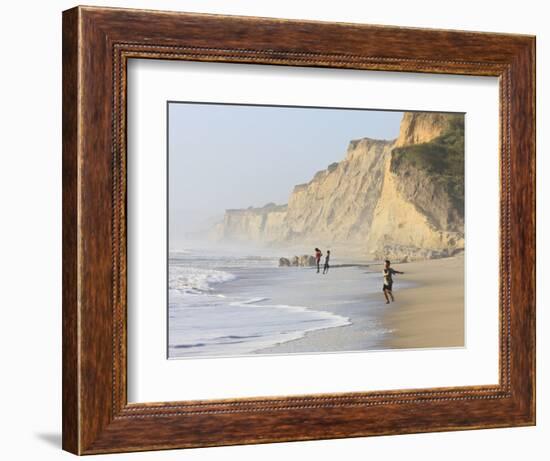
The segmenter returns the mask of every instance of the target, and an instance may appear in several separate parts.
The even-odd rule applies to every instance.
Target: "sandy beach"
[[[384,324],[395,332],[386,341],[389,348],[463,347],[464,341],[464,257],[458,257],[404,264],[400,267],[405,273],[402,277],[415,283],[414,287],[394,291],[396,302],[391,305],[392,307],[383,318]]]
[[[256,351],[258,353],[304,353],[310,351],[352,351],[390,349],[460,347],[464,346],[464,260],[462,256],[457,257],[392,265],[396,269],[406,273],[394,276],[394,290],[395,302],[387,305],[381,291],[377,299],[372,300],[372,295],[365,299],[364,303],[354,303],[337,307],[333,311],[350,318],[351,325],[309,332],[299,339]],[[379,273],[382,266],[372,264],[367,271]],[[377,325],[375,334],[373,334],[373,317],[380,319],[381,325]],[[380,288],[383,281],[380,276]]]

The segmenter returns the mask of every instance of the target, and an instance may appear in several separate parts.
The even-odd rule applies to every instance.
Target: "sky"
[[[344,158],[350,140],[366,137],[377,139],[393,139],[397,137],[403,112],[341,109],[187,103],[170,102],[168,106],[169,206],[171,239],[175,233],[192,232],[207,228],[222,218],[225,209],[236,208],[258,207],[270,202],[281,204],[287,203],[289,195],[296,184],[308,182],[316,172]]]

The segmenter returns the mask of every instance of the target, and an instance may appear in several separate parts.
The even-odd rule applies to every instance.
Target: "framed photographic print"
[[[535,39],[531,36],[89,7],[79,7],[63,12],[63,449],[85,454],[532,425],[535,421]]]

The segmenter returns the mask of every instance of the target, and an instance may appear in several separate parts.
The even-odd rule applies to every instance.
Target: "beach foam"
[[[213,285],[230,281],[237,277],[233,274],[225,271],[182,266],[170,266],[169,277],[169,289],[192,294],[197,294],[212,291]]]
[[[213,303],[213,296],[210,301],[193,307],[189,306],[178,310],[179,315],[171,320],[170,349],[170,357],[189,357],[249,355],[260,349],[304,337],[307,332],[351,324],[348,318],[325,311],[319,311],[305,307],[265,303],[269,299],[263,298],[247,299],[225,303],[218,298],[218,303]],[[206,297],[200,297],[203,301]]]
[[[342,268],[330,275],[321,277],[313,272],[293,268],[279,269],[272,258],[220,254],[216,256],[199,252],[190,252],[185,254],[170,255],[169,266],[169,358],[191,358],[241,356],[262,353],[264,349],[304,338],[308,333],[352,325],[351,319],[343,312],[338,312],[340,306],[357,299],[356,291],[363,293],[372,283],[372,291],[379,285],[363,274],[363,269],[351,268]],[[353,275],[360,282],[357,286],[344,283],[348,277],[344,274]]]

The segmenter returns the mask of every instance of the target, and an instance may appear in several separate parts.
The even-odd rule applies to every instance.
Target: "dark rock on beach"
[[[279,267],[289,267],[291,264],[289,259],[287,258],[281,257],[279,260]]]
[[[299,256],[294,256],[291,258],[280,257],[279,261],[279,267],[311,267],[316,265],[315,257],[311,255],[303,255]]]

